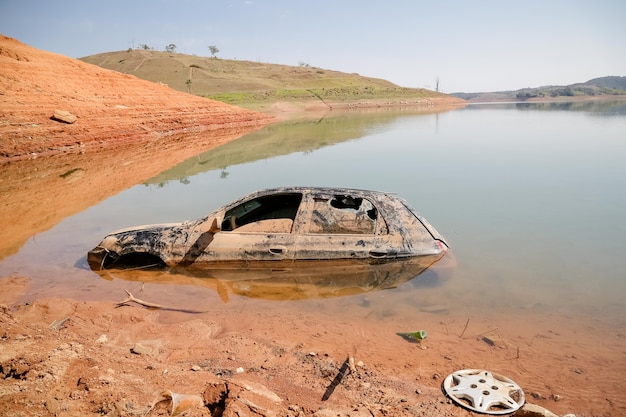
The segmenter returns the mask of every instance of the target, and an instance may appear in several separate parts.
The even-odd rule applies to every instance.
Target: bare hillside
[[[230,60],[148,50],[136,50],[132,50],[103,53],[81,58],[81,60],[101,67],[133,75],[146,80],[164,83],[175,89],[201,95],[208,95],[229,92],[251,92],[273,90],[331,88],[342,87],[348,85],[359,87],[397,88],[398,86],[389,81],[306,66],[297,67],[248,61]]]
[[[272,121],[270,116],[177,91],[163,84],[152,83],[133,76],[108,70],[77,60],[32,48],[14,39],[0,35],[0,153],[1,160],[30,158],[34,156],[73,152],[81,152],[156,139],[180,133],[198,132],[226,128],[258,128]],[[56,110],[66,111],[77,118],[72,125],[50,119]]]
[[[175,89],[243,107],[274,113],[272,109],[276,104],[297,103],[299,108],[318,109],[395,106],[458,106],[464,104],[464,100],[425,89],[401,87],[385,80],[314,67],[305,64],[293,66],[195,56],[168,52],[129,49],[125,51],[103,53],[82,58],[81,60],[109,69],[136,76],[149,81],[164,83]]]

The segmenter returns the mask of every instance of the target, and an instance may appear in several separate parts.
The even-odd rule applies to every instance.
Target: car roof
[[[353,188],[333,187],[307,186],[290,186],[288,187],[279,187],[263,189],[251,194],[252,195],[265,195],[279,193],[308,193],[306,192],[319,193],[344,194],[354,194],[388,196],[395,196],[395,193],[370,190]]]

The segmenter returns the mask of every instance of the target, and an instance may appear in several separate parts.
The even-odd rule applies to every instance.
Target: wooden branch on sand
[[[165,306],[158,304],[144,301],[133,296],[132,293],[127,290],[125,290],[128,296],[127,298],[120,302],[116,304],[116,307],[124,306],[129,304],[127,303],[133,302],[149,308],[167,310],[172,311],[176,311],[195,314],[206,313],[206,311],[195,310],[187,309],[183,309],[172,307]]]
[[[350,365],[351,361],[353,364],[354,360],[350,354],[344,362],[339,370],[337,374],[331,383],[327,388],[322,398],[322,401],[327,401],[333,393],[336,387],[340,384],[342,380],[349,371],[350,373],[352,368]]]

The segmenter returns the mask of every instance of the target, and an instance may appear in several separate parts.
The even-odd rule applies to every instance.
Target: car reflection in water
[[[399,260],[375,263],[336,261],[297,261],[269,267],[245,267],[235,268],[231,265],[223,268],[212,266],[166,267],[161,266],[144,269],[111,269],[95,271],[100,277],[109,280],[118,279],[135,282],[172,285],[188,285],[214,289],[224,303],[228,302],[231,294],[246,297],[274,301],[316,299],[357,295],[375,291],[391,289],[410,281],[414,287],[429,287],[440,284],[437,274],[429,268],[444,257],[449,258],[451,253],[420,256]]]

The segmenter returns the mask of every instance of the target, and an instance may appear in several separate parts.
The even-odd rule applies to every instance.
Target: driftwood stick
[[[470,321],[470,318],[468,318],[464,328],[462,332],[459,337],[462,338],[463,338],[463,336],[465,332],[466,331]]]
[[[494,329],[481,333],[476,336],[481,337],[482,337],[491,333],[497,332],[498,330],[498,328],[494,328]],[[496,333],[500,339],[502,338]]]
[[[322,401],[327,401],[330,397],[334,391],[336,387],[340,384],[345,375],[349,372],[349,363],[350,359],[348,356],[344,362],[339,370],[337,374],[331,383],[327,388],[322,398]]]
[[[183,309],[172,307],[165,306],[158,304],[144,301],[133,296],[132,293],[127,290],[125,290],[128,296],[127,298],[120,302],[116,304],[116,307],[120,307],[128,304],[129,302],[133,302],[149,308],[166,310],[183,312],[196,314],[205,313],[206,311],[193,310],[187,309]]]
[[[66,321],[67,321],[71,318],[68,316],[66,316],[66,317],[58,321],[56,320],[52,322],[49,326],[50,329],[57,330],[57,331],[63,328]]]
[[[133,296],[132,293],[127,290],[124,291],[127,293],[128,297],[116,305],[119,306],[125,305],[130,302],[134,302],[149,308],[154,308],[161,309],[164,307],[161,305],[144,301]]]

